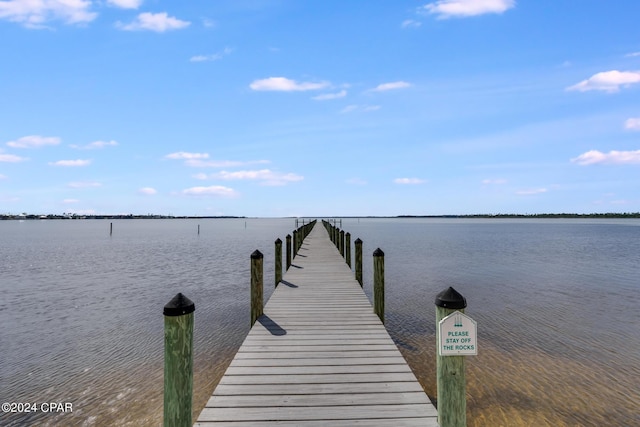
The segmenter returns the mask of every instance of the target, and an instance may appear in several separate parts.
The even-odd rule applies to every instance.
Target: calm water
[[[365,291],[371,296],[371,254],[377,246],[385,251],[387,327],[429,395],[435,398],[435,294],[451,285],[468,299],[467,313],[478,322],[479,355],[467,358],[469,426],[640,426],[640,220],[569,220],[345,219],[342,227],[365,242]],[[0,425],[159,426],[162,420],[163,332],[162,307],[179,291],[196,303],[194,411],[198,414],[247,333],[249,321],[249,255],[257,248],[265,254],[266,297],[270,295],[273,272],[273,241],[294,230],[292,219],[24,221],[0,221],[0,325],[0,402],[72,402],[74,412],[59,414],[0,414]],[[114,235],[109,237],[109,221],[114,223]]]

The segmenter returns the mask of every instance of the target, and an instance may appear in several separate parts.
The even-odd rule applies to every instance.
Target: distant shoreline
[[[629,213],[591,213],[587,214],[567,213],[521,214],[478,214],[456,215],[407,215],[385,216],[318,216],[318,218],[430,218],[437,219],[458,218],[462,219],[477,218],[497,219],[505,218],[543,219],[550,218],[584,218],[607,219],[620,218],[618,219],[636,218],[640,218],[640,212],[631,212]],[[41,215],[27,214],[15,215],[5,214],[0,216],[0,220],[68,220],[91,219],[110,219],[114,220],[119,219],[236,219],[259,218],[257,217],[235,216],[184,216],[162,215],[135,215],[131,214],[127,215],[57,215],[53,214],[47,215]],[[310,218],[314,216],[304,216],[298,218]],[[279,217],[282,218],[297,218],[292,216],[290,217]]]

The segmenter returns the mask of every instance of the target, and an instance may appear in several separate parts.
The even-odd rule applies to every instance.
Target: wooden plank
[[[270,394],[274,395],[325,394],[366,393],[388,393],[411,392],[423,392],[422,387],[416,382],[389,382],[383,383],[375,382],[371,383],[363,382],[357,383],[337,383],[305,384],[304,388],[296,384],[282,384],[278,385],[268,384],[219,384],[215,390],[213,395],[265,395]]]
[[[254,325],[194,425],[202,427],[225,426],[338,426],[345,425],[368,426],[418,426],[437,427],[437,413],[411,370],[373,310],[369,301],[321,225],[316,225],[301,247],[292,265],[264,308],[264,313]]]
[[[356,420],[352,419],[346,420],[331,420],[330,425],[333,427],[354,426],[361,427],[439,427],[437,423],[436,417],[420,417],[416,418],[400,418],[368,419]],[[284,427],[288,426],[303,427],[327,427],[329,422],[325,420],[298,420],[294,421],[260,421],[240,422],[234,421],[226,422],[222,421],[210,422],[197,422],[193,427],[207,427],[211,426],[222,427],[269,427],[280,426]]]
[[[248,366],[239,366],[233,365],[228,368],[225,375],[249,375],[254,376],[263,375],[267,376],[272,375],[284,376],[288,375],[307,374],[321,375],[332,374],[352,374],[371,373],[375,374],[390,373],[402,373],[411,372],[410,368],[405,363],[397,364],[371,365],[373,364],[349,365],[306,365],[298,366],[294,365],[284,366]]]
[[[411,382],[416,380],[412,372],[405,372],[401,373],[365,373],[333,374],[307,374],[285,375],[265,375],[243,376],[226,375],[220,380],[220,384],[308,384],[365,382],[371,383],[398,382],[406,381]]]
[[[386,357],[363,357],[341,358],[334,360],[334,358],[323,358],[313,357],[313,353],[306,356],[308,357],[298,358],[289,358],[247,359],[243,359],[237,358],[232,361],[229,367],[237,367],[241,366],[246,367],[253,366],[266,367],[271,366],[275,367],[282,366],[330,366],[369,365],[405,364],[407,362],[401,357],[394,356]]]
[[[396,404],[423,404],[427,399],[423,391],[417,392],[383,393],[357,393],[343,394],[337,393],[325,396],[316,394],[294,395],[245,395],[241,396],[231,395],[215,395],[211,397],[206,406],[211,407],[294,407],[327,406],[383,405]]]
[[[243,407],[240,411],[236,408],[205,407],[199,416],[199,421],[255,421],[262,420],[285,421],[324,420],[328,421],[337,420],[398,418],[400,414],[407,418],[437,416],[435,409],[424,404],[396,404],[394,405],[368,405],[346,406],[322,406],[300,407]]]

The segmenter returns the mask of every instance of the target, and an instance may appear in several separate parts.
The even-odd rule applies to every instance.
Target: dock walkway
[[[331,241],[325,228],[317,224],[304,241],[291,266],[265,306],[264,313],[252,328],[199,417],[195,425],[200,427],[229,426],[240,427],[281,426],[416,426],[437,427],[437,413],[411,370],[373,310],[371,304],[346,263]]]

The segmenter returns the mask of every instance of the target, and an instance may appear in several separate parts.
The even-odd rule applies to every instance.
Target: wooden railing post
[[[437,385],[438,423],[440,427],[466,427],[466,390],[465,367],[465,356],[440,356],[436,350],[437,366]],[[436,348],[440,349],[441,341],[439,324],[442,319],[456,311],[464,312],[466,305],[466,299],[453,288],[450,287],[437,295],[435,300],[436,310]]]
[[[349,232],[348,231],[345,235],[345,258],[347,265],[348,263],[349,268],[351,268],[351,236]]]
[[[298,248],[298,241],[299,237],[298,232],[299,231],[295,230],[293,232],[293,257],[295,258],[296,254],[297,256]]]
[[[164,306],[164,392],[163,423],[164,427],[192,427],[193,380],[193,333],[195,304],[179,292],[171,301]]]
[[[345,234],[344,230],[342,230],[340,231],[339,244],[339,250],[341,255],[344,259],[345,238]]]
[[[292,247],[292,237],[289,233],[286,237],[286,270],[290,269],[292,259],[292,255],[291,251]]]
[[[384,294],[385,293],[384,286],[384,252],[378,247],[373,253],[373,260],[374,278],[373,289],[374,311],[378,316],[384,325],[384,311],[385,307]]]
[[[355,249],[355,278],[359,283],[361,287],[363,287],[362,256],[362,240],[359,238],[357,238],[354,243]]]
[[[283,276],[282,269],[282,241],[279,237],[275,242],[275,287],[277,287],[281,280]]]
[[[258,317],[260,317],[263,313],[263,255],[259,250],[255,250],[251,255],[251,321],[250,326],[253,326]]]

